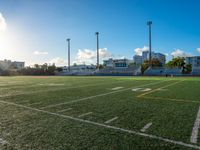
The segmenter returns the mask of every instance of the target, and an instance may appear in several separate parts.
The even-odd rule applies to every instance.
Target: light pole
[[[151,42],[151,29],[152,21],[148,21],[147,24],[149,27],[149,60],[151,64],[152,55],[152,51]]]
[[[67,39],[68,45],[68,69],[70,73],[70,39],[69,38]]]
[[[96,34],[97,38],[97,67],[99,70],[99,32],[94,33]]]

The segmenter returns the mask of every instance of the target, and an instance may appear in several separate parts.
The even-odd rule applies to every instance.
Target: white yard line
[[[0,139],[0,144],[4,145],[5,144],[8,142],[6,141],[1,138]]]
[[[117,119],[119,118],[117,117],[115,117],[111,119],[106,121],[106,122],[103,123],[108,124]]]
[[[199,129],[200,127],[200,106],[199,108],[196,119],[194,125],[191,136],[190,141],[192,143],[197,143]]]
[[[144,132],[152,125],[152,122],[151,122],[147,124],[139,131]]]
[[[57,111],[57,113],[65,112],[71,110],[72,110],[72,108],[68,108],[63,110]]]
[[[132,88],[128,88],[115,91],[105,93],[92,96],[78,99],[66,102],[55,104],[49,105],[41,108],[39,109],[43,109],[55,107],[68,104],[74,103],[90,99],[98,97],[100,97],[113,94],[116,93],[126,91],[131,89],[135,87],[130,87]],[[154,83],[155,82],[151,83],[142,85],[136,87],[141,87],[157,84],[165,81],[161,81]]]
[[[134,92],[139,90],[143,88],[135,88],[131,90],[134,91]]]
[[[78,117],[82,117],[92,114],[92,112],[87,112],[89,113],[85,113],[78,116]]]
[[[41,102],[37,102],[29,104],[26,106],[31,106],[41,104]]]
[[[169,87],[173,85],[177,84],[184,81],[185,80],[183,80],[169,84],[166,85],[162,87],[160,87],[156,89],[149,91],[137,96],[137,97],[141,97],[148,94],[158,91],[160,88],[164,88]]]
[[[27,109],[34,111],[41,112],[39,113],[44,113],[49,115],[63,118],[73,120],[79,122],[85,123],[88,124],[105,128],[114,130],[120,132],[126,133],[134,135],[136,135],[149,138],[152,139],[154,139],[177,145],[179,145],[190,148],[198,149],[200,150],[200,146],[199,146],[192,144],[185,143],[181,141],[172,140],[165,138],[150,134],[142,133],[137,131],[125,129],[113,126],[103,124],[91,121],[78,118],[76,118],[69,116],[60,114],[47,111],[35,108],[25,106],[17,104],[11,102],[3,101],[0,100],[0,103],[7,104],[7,105],[11,105]]]
[[[147,88],[140,91],[144,92],[151,91],[151,89],[149,88]]]
[[[118,90],[123,88],[125,87],[116,87],[114,88],[110,89],[112,90]]]
[[[112,83],[99,83],[97,84],[90,84],[86,85],[78,86],[65,87],[54,89],[42,90],[38,91],[24,92],[14,94],[0,95],[0,98],[13,96],[24,95],[33,94],[47,92],[63,90],[68,89],[80,88],[85,87],[96,86],[101,85],[105,85],[110,84]],[[111,84],[115,84],[123,82],[126,82],[124,81],[118,81]]]

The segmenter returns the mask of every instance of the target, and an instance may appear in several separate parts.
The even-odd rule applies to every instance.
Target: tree
[[[39,69],[39,65],[38,64],[34,64],[34,68]]]
[[[48,71],[47,69],[48,75],[54,75],[55,73],[56,67],[54,63],[53,65],[49,66],[48,67]]]
[[[149,61],[145,61],[141,66],[141,73],[144,74],[145,70],[147,70],[149,66]]]
[[[175,58],[174,58],[166,64],[168,67],[172,68],[177,67],[181,68],[184,67],[185,63],[185,58],[179,57]]]
[[[101,63],[99,66],[99,69],[103,69],[104,67]]]
[[[183,68],[183,73],[188,74],[192,72],[192,65],[190,64],[186,64]]]
[[[154,59],[151,60],[151,66],[154,67],[162,67],[162,62],[161,64],[160,60],[154,58]],[[150,63],[150,62],[149,61],[149,63]]]

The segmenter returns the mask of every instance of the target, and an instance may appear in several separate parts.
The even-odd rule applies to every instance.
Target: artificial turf
[[[199,107],[200,103],[200,78],[185,78],[181,77],[177,78],[153,77],[61,77],[45,77],[0,77],[0,149],[37,149],[42,150],[47,149],[49,150],[58,149],[132,149],[136,150],[145,149],[200,149],[200,139],[195,144],[190,142],[190,138]],[[153,123],[144,133],[140,131],[147,123]],[[107,124],[105,122],[117,116],[117,119]],[[80,117],[79,116],[88,112],[92,112],[87,115]],[[112,90],[117,87],[121,87],[116,90]]]

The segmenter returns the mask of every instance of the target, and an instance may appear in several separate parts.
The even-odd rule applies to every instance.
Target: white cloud
[[[200,52],[200,48],[197,48],[197,51]]]
[[[2,14],[0,12],[0,31],[5,31],[7,27],[6,21]]]
[[[96,62],[97,54],[95,50],[86,49],[80,50],[82,49],[79,49],[76,57],[75,63],[81,64],[85,63],[86,64],[96,64]],[[111,57],[113,55],[106,49],[108,48],[102,48],[104,49],[99,49],[99,53],[100,61],[101,63],[102,59],[106,59]]]
[[[36,55],[48,55],[48,52],[44,51],[34,51],[33,54]]]
[[[182,50],[178,49],[174,50],[171,54],[174,58],[178,57],[182,57],[193,56],[191,54],[187,53]]]
[[[142,56],[142,52],[145,51],[149,51],[149,47],[145,46],[142,48],[137,48],[134,50],[136,55],[138,55]]]
[[[57,57],[52,59],[51,59],[49,63],[51,64],[55,64],[57,66],[66,66],[67,64],[67,60],[64,59],[59,57]]]

